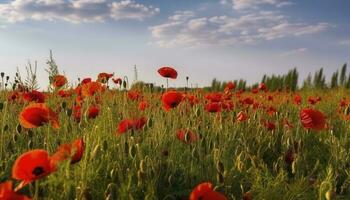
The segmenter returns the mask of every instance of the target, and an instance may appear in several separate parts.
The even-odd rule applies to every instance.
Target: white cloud
[[[297,49],[296,49],[282,53],[281,55],[284,56],[299,55],[305,54],[308,50],[307,48],[299,48]]]
[[[233,8],[237,10],[254,9],[255,9],[262,5],[269,5],[273,6],[280,7],[291,5],[293,4],[292,2],[285,0],[232,0]]]
[[[124,0],[120,1],[110,0],[13,0],[9,2],[0,4],[0,19],[3,19],[8,22],[15,22],[27,20],[35,20],[40,21],[44,20],[53,21],[59,20],[73,23],[92,22],[101,22],[110,19],[114,20],[127,19],[132,19],[141,20],[159,13],[159,8],[137,3],[132,0]]]
[[[179,16],[179,12],[175,14],[178,17],[169,17],[168,21],[162,24],[150,27],[149,28],[153,38],[154,43],[162,47],[170,47],[179,46],[190,47],[213,46],[224,46],[242,44],[249,44],[289,37],[296,37],[304,35],[308,35],[318,33],[326,30],[331,26],[326,23],[321,23],[311,24],[291,22],[287,17],[276,12],[261,12],[263,11],[243,15],[238,17],[232,17],[224,15],[208,17],[198,17],[194,15],[191,17],[185,17]]]
[[[117,20],[122,19],[132,19],[143,20],[143,19],[154,15],[159,13],[160,9],[152,6],[148,6],[141,4],[136,3],[130,0],[123,0],[125,1],[117,2],[113,2],[111,6],[111,16],[112,18]]]

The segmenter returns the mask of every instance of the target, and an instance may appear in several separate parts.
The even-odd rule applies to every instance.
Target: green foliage
[[[35,62],[34,67],[34,69],[30,62],[28,62],[28,66],[26,68],[27,75],[25,80],[24,83],[25,87],[29,90],[31,91],[34,90],[38,90],[39,88],[37,77],[37,62]]]
[[[49,81],[49,86],[48,86],[50,91],[54,90],[53,89],[51,84],[53,83],[53,78],[57,75],[59,74],[58,66],[55,61],[53,57],[53,54],[51,49],[50,51],[50,56],[46,63],[48,65],[48,69],[47,67],[46,72],[48,73]]]
[[[320,69],[320,70],[315,73],[313,81],[313,86],[318,89],[322,89],[326,87],[326,85],[325,76],[323,72],[323,68]]]
[[[340,76],[339,78],[341,79],[339,79],[340,85],[344,86],[346,83],[346,75],[347,67],[347,63],[346,63],[342,66]]]
[[[335,88],[338,87],[338,71],[337,71],[334,73],[333,74],[331,78],[331,88]]]
[[[292,91],[294,91],[297,89],[298,85],[298,77],[299,75],[296,68],[293,69],[288,71],[288,73],[283,75],[277,75],[267,76],[266,74],[263,76],[262,83],[265,83],[269,90],[274,91],[280,89],[288,89]]]

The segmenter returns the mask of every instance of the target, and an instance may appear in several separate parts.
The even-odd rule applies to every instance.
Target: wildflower
[[[170,67],[161,67],[158,71],[159,74],[163,77],[167,78],[176,79],[178,74],[177,75],[177,71],[174,68]]]
[[[33,103],[35,104],[31,104],[23,109],[19,116],[19,120],[21,125],[25,128],[35,128],[43,125],[49,122],[50,122],[54,129],[55,128],[59,128],[58,115],[55,113],[43,103]]]

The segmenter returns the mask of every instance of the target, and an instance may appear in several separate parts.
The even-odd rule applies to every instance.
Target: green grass
[[[159,94],[146,92],[142,93],[151,105],[145,112],[138,111],[138,103],[128,100],[125,92],[117,91],[108,91],[101,95],[101,113],[96,119],[82,118],[80,123],[75,122],[69,114],[75,98],[63,98],[52,95],[47,99],[47,105],[55,111],[59,109],[60,129],[56,130],[47,125],[27,131],[19,125],[18,115],[27,104],[21,103],[13,103],[6,101],[8,93],[3,91],[0,97],[3,107],[0,113],[0,182],[11,179],[12,166],[17,157],[30,149],[47,149],[52,155],[60,144],[69,142],[80,137],[84,138],[86,146],[83,158],[79,163],[71,165],[67,161],[55,173],[24,188],[20,192],[38,199],[161,199],[180,199],[188,196],[194,187],[201,182],[210,181],[215,185],[217,190],[223,193],[230,199],[241,199],[244,192],[251,191],[253,198],[261,200],[324,199],[327,191],[336,191],[338,199],[350,199],[349,185],[350,157],[350,123],[341,119],[335,114],[340,98],[347,96],[348,91],[339,90],[315,91],[311,90],[298,92],[303,96],[303,105],[299,106],[292,104],[292,95],[288,93],[274,93],[274,102],[266,101],[266,94],[261,93],[254,95],[255,99],[266,105],[274,105],[278,111],[272,118],[260,109],[256,111],[249,107],[249,120],[241,123],[235,121],[236,114],[244,108],[237,103],[233,111],[220,113],[221,118],[216,114],[206,112],[201,103],[192,107],[183,102],[177,109],[166,112],[162,109]],[[322,97],[322,101],[313,107],[325,113],[330,128],[319,132],[305,130],[301,125],[299,118],[299,109],[308,106],[306,99],[309,95],[318,95]],[[144,129],[139,131],[130,131],[122,135],[116,135],[118,122],[125,118],[145,116],[148,120]],[[176,130],[188,128],[201,135],[201,140],[190,145],[183,143],[176,138]],[[284,157],[288,149],[293,148],[294,143],[298,143],[298,153],[295,161],[291,166],[286,163]],[[268,131],[261,124],[261,119],[270,119],[277,124],[275,131]],[[294,125],[294,129],[287,129],[279,123],[285,117]],[[95,101],[92,97],[84,103],[84,110]],[[162,155],[168,150],[168,156]],[[291,102],[285,103],[288,98]],[[237,97],[232,98],[237,102]]]

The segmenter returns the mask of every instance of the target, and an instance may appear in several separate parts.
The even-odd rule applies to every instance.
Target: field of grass
[[[12,172],[15,161],[24,153],[36,149],[47,150],[52,156],[62,144],[71,142],[79,138],[83,138],[85,148],[80,161],[72,165],[69,160],[62,161],[55,171],[46,176],[33,181],[16,192],[34,199],[120,199],[124,200],[153,199],[188,199],[192,190],[200,183],[211,182],[214,190],[230,199],[284,200],[343,199],[350,199],[350,130],[348,118],[348,90],[343,89],[321,90],[306,90],[293,92],[283,91],[270,92],[261,90],[240,92],[234,89],[219,92],[213,95],[221,96],[218,101],[208,96],[209,92],[193,90],[179,92],[183,97],[179,105],[169,109],[164,109],[163,92],[153,92],[146,88],[138,88],[138,92],[107,89],[96,91],[80,99],[75,92],[62,98],[56,90],[45,94],[45,104],[58,115],[59,128],[55,128],[48,122],[34,128],[25,128],[19,118],[21,113],[31,102],[21,96],[24,92],[19,92],[16,97],[9,99],[13,92],[3,90],[0,95],[0,182],[12,180],[15,188],[22,181],[15,179]],[[300,111],[306,108],[311,108],[324,113],[326,123],[322,129],[305,128],[301,120]],[[125,119],[137,119],[141,118],[145,119],[144,123],[128,126],[129,130],[120,131],[120,122]],[[89,109],[93,104],[99,111],[96,117],[89,116]],[[216,102],[221,107],[217,112],[208,108],[210,102]],[[76,117],[77,113],[72,107],[81,105],[79,121]],[[301,104],[296,103],[295,98],[299,94],[301,98]],[[176,133],[180,130],[186,130],[183,135]]]

